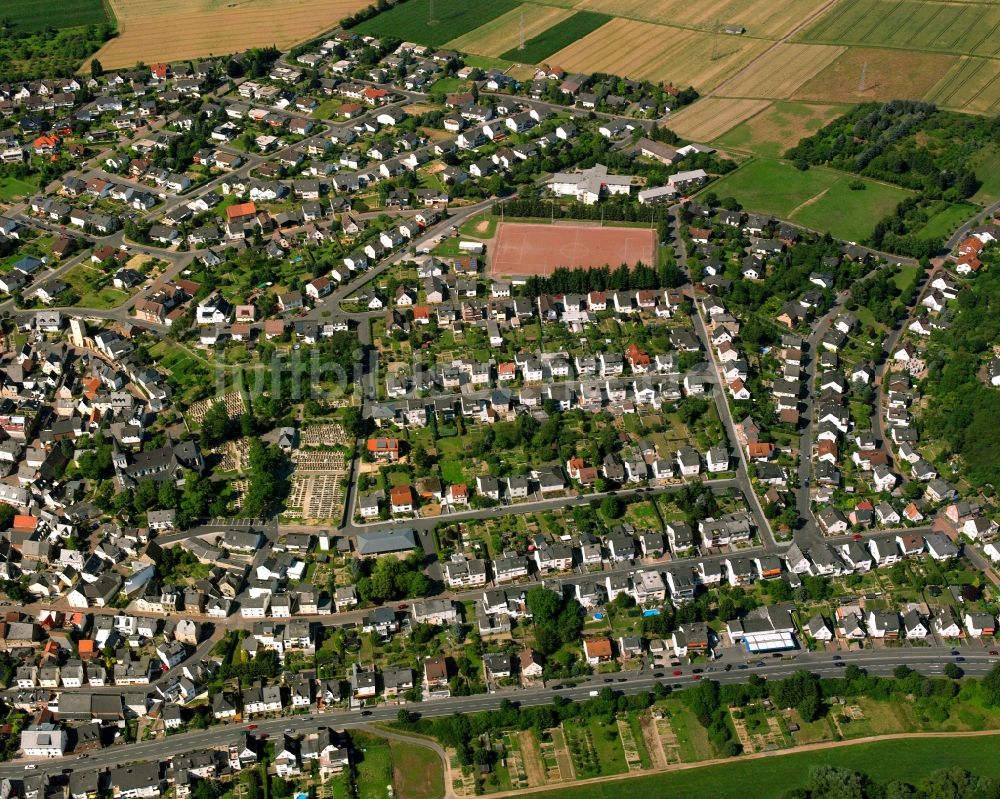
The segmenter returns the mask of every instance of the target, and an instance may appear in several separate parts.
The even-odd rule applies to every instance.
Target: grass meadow
[[[875,222],[892,211],[909,192],[896,187],[864,179],[824,167],[814,167],[802,172],[788,162],[772,159],[762,158],[750,162],[711,185],[709,189],[719,197],[735,197],[748,211],[770,214],[851,241],[862,241],[872,232]],[[865,185],[864,190],[852,190],[849,184],[860,179]]]

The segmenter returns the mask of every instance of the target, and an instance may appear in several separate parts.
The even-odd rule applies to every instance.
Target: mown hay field
[[[812,101],[853,103],[869,101],[886,101],[899,98],[921,99],[958,60],[956,56],[940,53],[924,53],[899,50],[856,48],[851,47],[828,66],[802,85],[791,95],[791,99]]]
[[[117,19],[119,36],[106,43],[95,56],[105,68],[123,68],[141,62],[171,61],[231,53],[253,47],[273,45],[285,48],[334,28],[340,20],[366,6],[366,0],[234,0],[226,3],[209,0],[172,0],[169,4],[158,0],[111,0],[112,9]]]
[[[806,41],[964,54],[1000,57],[1000,5],[981,3],[945,3],[920,0],[845,0],[803,32],[799,38]]]
[[[601,12],[620,17],[713,30],[718,26],[741,25],[747,29],[747,36],[766,38],[778,38],[792,30],[811,14],[823,6],[825,0],[788,0],[781,2],[770,0],[706,0],[700,3],[691,3],[686,0],[660,0],[653,2],[646,0],[581,0],[575,8]]]
[[[847,110],[847,106],[840,105],[796,103],[780,101],[735,126],[714,141],[722,149],[747,151],[757,155],[778,157],[801,139],[812,135]]]
[[[448,42],[449,48],[491,57],[497,57],[518,46],[520,41],[521,19],[523,14],[524,35],[526,40],[538,35],[565,19],[573,15],[573,11],[569,9],[526,3]]]
[[[771,42],[739,37],[726,37],[717,43],[713,34],[667,26],[618,18],[551,56],[550,62],[572,72],[604,72],[630,78],[672,82],[676,85],[692,85],[700,91],[709,90],[739,70],[768,47]]]
[[[741,123],[768,108],[771,104],[770,100],[760,99],[713,98],[704,99],[691,106],[670,121],[669,127],[680,136],[691,141],[706,142],[714,140]]]
[[[782,99],[789,97],[796,89],[830,64],[848,48],[839,46],[779,43],[727,82],[718,91],[725,96]]]

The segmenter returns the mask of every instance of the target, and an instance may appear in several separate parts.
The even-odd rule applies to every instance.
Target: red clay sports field
[[[490,272],[496,276],[548,276],[558,267],[576,268],[617,267],[624,263],[631,265],[640,262],[652,266],[656,264],[656,230],[647,228],[623,227],[602,227],[598,225],[563,224],[533,224],[504,222],[500,224],[490,250]]]

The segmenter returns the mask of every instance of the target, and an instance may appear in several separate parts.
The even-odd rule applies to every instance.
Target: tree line
[[[1000,274],[989,268],[983,270],[959,295],[957,309],[948,328],[933,333],[928,350],[927,375],[921,386],[928,401],[926,409],[921,417],[922,436],[943,441],[947,446],[938,458],[944,462],[953,454],[957,455],[961,474],[976,487],[994,487],[1000,484],[1000,427],[995,423],[1000,417],[1000,392],[984,383],[981,373],[983,361],[993,358],[992,347],[1000,337]],[[986,257],[991,261],[996,258],[991,251]]]

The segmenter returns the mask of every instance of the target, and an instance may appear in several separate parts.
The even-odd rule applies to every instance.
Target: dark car
[[[606,684],[613,683],[614,681],[614,679],[610,678],[606,678],[602,681]]]
[[[996,650],[989,650],[988,654],[991,656],[996,656],[1000,653]]]
[[[837,667],[846,668],[847,664],[842,661],[840,661],[835,663],[836,668]]]
[[[628,681],[627,678],[618,678],[617,682],[620,683],[625,683]]]
[[[653,675],[654,678],[658,679],[663,677],[663,673],[661,672],[654,672]]]
[[[361,716],[370,716],[372,715],[372,711],[366,710],[361,711]]]
[[[839,655],[833,655],[832,658],[833,661],[839,661],[843,658]]]
[[[740,670],[744,670],[748,669],[748,668],[747,664],[739,664],[738,669]]]
[[[758,667],[764,667],[765,665],[764,661],[760,660],[758,661],[757,661],[755,665]]]
[[[704,670],[700,668],[696,668],[692,670],[694,674],[699,674],[703,673]]]
[[[560,690],[564,687],[562,686],[564,685],[559,684],[551,686],[551,690],[556,691]]]
[[[677,689],[681,689],[683,688],[683,684],[679,683],[674,683],[671,688]]]
[[[966,658],[962,656],[958,656],[954,658],[956,662],[965,662]]]
[[[959,655],[961,653],[957,650],[954,649],[949,653],[953,656]]]
[[[726,664],[724,668],[724,671],[728,672],[732,670],[733,666],[732,664]]]

